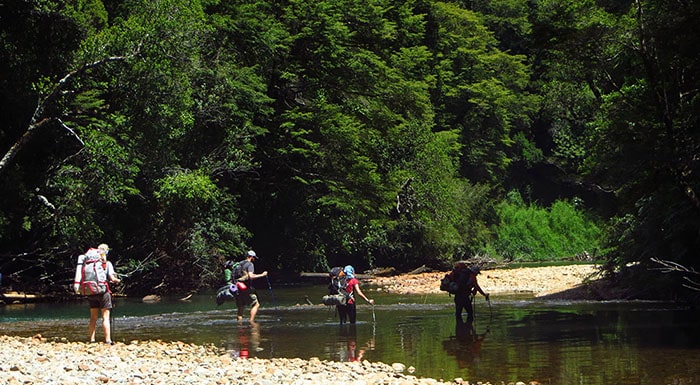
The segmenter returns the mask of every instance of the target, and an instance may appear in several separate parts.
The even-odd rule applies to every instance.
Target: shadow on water
[[[235,304],[229,303],[216,307],[212,294],[194,296],[190,302],[164,299],[160,304],[145,304],[134,300],[118,299],[114,313],[114,340],[121,341],[161,339],[201,344],[212,344],[227,350],[232,356],[270,358],[293,357],[340,361],[367,360],[389,363],[400,362],[415,369],[414,375],[442,379],[462,378],[471,382],[486,381],[494,382],[537,381],[543,384],[699,384],[700,380],[700,319],[699,312],[662,303],[642,302],[570,302],[543,301],[522,297],[493,297],[491,309],[481,297],[476,302],[476,318],[474,324],[456,324],[451,299],[445,295],[416,296],[387,294],[366,289],[378,303],[374,308],[368,305],[358,305],[358,323],[354,325],[339,325],[334,309],[320,305],[302,305],[305,294],[319,301],[325,290],[325,286],[301,287],[282,287],[275,290],[276,302],[267,291],[258,291],[262,305],[255,324],[235,320]],[[0,307],[0,334],[24,336],[40,335],[84,342],[87,332],[87,303],[38,304]]]

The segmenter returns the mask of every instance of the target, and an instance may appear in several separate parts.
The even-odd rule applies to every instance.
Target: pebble
[[[64,339],[48,340],[38,335],[32,338],[8,336],[0,336],[0,384],[82,385],[87,384],[178,384],[191,383],[209,385],[237,385],[241,384],[270,385],[288,384],[293,385],[412,385],[471,384],[461,379],[447,382],[429,378],[420,378],[403,374],[407,367],[401,363],[386,364],[379,362],[346,362],[324,361],[317,358],[306,360],[295,358],[282,358],[268,359],[231,357],[231,353],[213,346],[206,346],[176,342],[150,341],[134,341],[109,345],[98,343],[71,342]]]

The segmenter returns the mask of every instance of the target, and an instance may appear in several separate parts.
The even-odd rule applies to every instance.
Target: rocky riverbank
[[[376,362],[344,362],[322,361],[318,359],[249,359],[237,358],[229,352],[210,346],[201,346],[176,342],[172,343],[159,341],[136,341],[126,344],[118,343],[114,345],[61,341],[48,341],[38,336],[27,338],[0,336],[0,383],[10,385],[33,384],[57,385],[110,384],[179,384],[218,385],[240,384],[273,385],[283,384],[304,385],[367,385],[372,384],[397,385],[470,384],[467,380],[455,379],[449,382],[415,377],[405,373],[404,365],[397,363],[392,365]]]

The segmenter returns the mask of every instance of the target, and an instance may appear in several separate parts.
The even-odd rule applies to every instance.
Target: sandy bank
[[[537,297],[546,296],[552,296],[556,293],[570,292],[575,289],[582,287],[588,278],[592,277],[599,271],[597,265],[587,264],[583,265],[576,265],[503,269],[483,270],[478,277],[478,281],[483,290],[491,294],[529,293]],[[439,286],[441,280],[448,272],[432,272],[412,275],[404,275],[393,277],[378,277],[366,280],[368,284],[377,285],[379,290],[403,294],[419,294],[440,293]]]

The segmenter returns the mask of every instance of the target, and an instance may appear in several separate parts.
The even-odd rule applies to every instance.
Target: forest
[[[78,255],[102,242],[111,245],[110,257],[123,280],[122,293],[191,293],[218,285],[223,261],[242,258],[251,247],[261,257],[255,267],[282,281],[301,271],[324,272],[331,266],[353,264],[360,271],[386,266],[406,271],[422,266],[445,269],[454,261],[478,257],[510,262],[597,260],[620,285],[640,288],[639,295],[697,299],[700,292],[700,60],[700,2],[693,0],[312,0],[13,0],[0,3],[0,268],[3,287],[41,292],[68,290]]]

